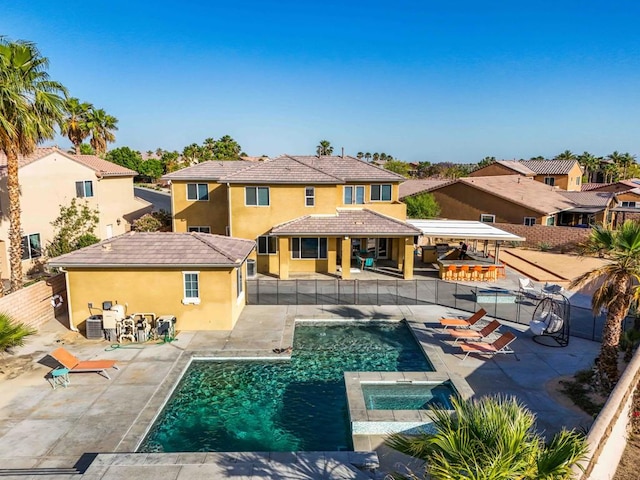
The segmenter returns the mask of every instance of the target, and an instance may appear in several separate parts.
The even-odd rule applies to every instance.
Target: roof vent
[[[112,250],[112,246],[111,243],[106,243],[102,245],[102,250],[105,251],[110,251]]]

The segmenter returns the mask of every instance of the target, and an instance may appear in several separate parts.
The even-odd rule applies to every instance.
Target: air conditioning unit
[[[93,315],[86,319],[85,325],[86,329],[86,339],[103,339],[102,315]]]
[[[173,337],[175,334],[175,329],[176,317],[172,315],[164,315],[157,318],[156,323],[156,333],[158,337]]]

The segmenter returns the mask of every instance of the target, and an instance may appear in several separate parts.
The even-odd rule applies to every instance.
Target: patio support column
[[[290,253],[289,242],[289,238],[285,237],[278,237],[278,248],[279,270],[279,278],[283,280],[289,279],[289,263]]]
[[[500,247],[501,243],[500,241],[496,241],[496,247],[494,260],[494,264],[499,264],[499,259]]]
[[[327,241],[328,244],[327,249],[327,273],[331,275],[336,275],[337,259],[337,238],[333,237],[329,237]]]
[[[415,257],[413,239],[414,238],[408,237],[404,239],[403,257],[404,255],[403,274],[403,278],[406,280],[413,280],[414,263],[414,259]],[[399,241],[403,241],[400,238]]]
[[[341,261],[341,278],[346,280],[350,279],[351,259],[351,242],[349,237],[345,236],[342,242]]]

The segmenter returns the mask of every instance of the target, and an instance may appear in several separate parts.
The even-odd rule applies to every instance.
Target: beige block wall
[[[175,269],[140,269],[132,270],[96,269],[87,270],[71,269],[67,272],[69,304],[71,323],[82,329],[85,321],[89,315],[88,302],[99,310],[104,300],[113,301],[126,306],[126,313],[130,315],[137,312],[150,312],[159,315],[175,315],[177,319],[177,328],[181,330],[229,330],[233,328],[246,302],[246,274],[243,278],[244,292],[238,299],[236,291],[236,269],[217,269],[177,268]],[[183,272],[199,271],[199,285],[200,305],[182,304],[184,293]]]
[[[94,183],[94,197],[92,201],[98,209],[100,219],[97,234],[101,239],[108,238],[110,231],[114,237],[130,230],[131,222],[146,213],[151,211],[152,206],[146,202],[137,200],[134,194],[133,177],[104,177]]]

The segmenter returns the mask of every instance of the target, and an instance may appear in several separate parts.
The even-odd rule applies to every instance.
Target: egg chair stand
[[[565,296],[560,294],[553,297],[547,297],[540,300],[534,311],[530,325],[530,329],[533,334],[533,340],[537,343],[545,346],[554,347],[565,347],[569,345],[570,331],[570,302]]]

